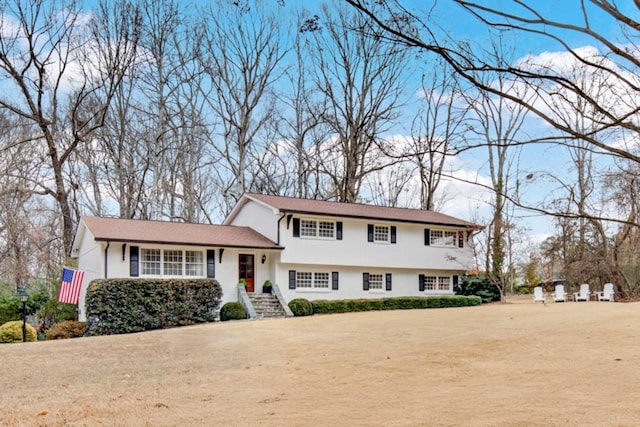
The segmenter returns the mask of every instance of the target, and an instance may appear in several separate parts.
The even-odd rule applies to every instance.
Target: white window
[[[451,278],[448,276],[442,276],[438,277],[438,290],[441,291],[447,291],[451,290]]]
[[[372,290],[382,290],[383,288],[383,275],[381,274],[370,274],[369,277],[369,289]]]
[[[389,235],[390,237],[390,228],[389,226],[381,225],[374,225],[374,242],[389,242],[390,240]]]
[[[204,255],[202,251],[185,251],[185,276],[194,276],[199,277],[204,276]]]
[[[305,289],[329,289],[329,273],[319,272],[296,272],[296,288]]]
[[[300,222],[300,236],[303,237],[316,238],[331,239],[335,238],[335,232],[336,226],[335,222],[331,221],[319,221],[315,220],[301,219]]]
[[[317,235],[317,221],[312,220],[308,220],[302,219],[300,222],[300,236],[305,237],[316,237]]]
[[[182,268],[183,264],[182,260],[183,252],[180,250],[164,250],[164,270],[163,274],[169,276],[182,276]]]
[[[430,276],[424,275],[424,287],[425,291],[451,291],[451,276]]]
[[[141,248],[140,253],[141,275],[156,276],[179,276],[200,277],[204,277],[204,251],[185,250],[187,251],[171,249],[163,250],[159,249]]]
[[[430,241],[431,245],[436,246],[456,246],[457,233],[456,231],[436,230],[430,230]]]
[[[425,276],[424,279],[424,284],[425,290],[436,290],[436,286],[437,278],[436,276]]]
[[[142,248],[141,251],[141,269],[143,275],[161,275],[161,253],[160,249],[146,249]]]

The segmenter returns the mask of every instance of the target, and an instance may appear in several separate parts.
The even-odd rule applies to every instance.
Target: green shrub
[[[481,298],[476,296],[435,296],[431,297],[403,297],[376,299],[333,300],[316,300],[311,302],[313,313],[320,314],[381,310],[416,309],[433,308],[456,307],[480,305],[482,302]]]
[[[220,321],[237,320],[241,320],[247,318],[246,310],[242,304],[238,302],[226,302],[222,307],[220,311]]]
[[[314,314],[312,303],[306,299],[302,298],[298,298],[290,301],[288,305],[294,316],[308,316]]]
[[[481,297],[484,303],[501,300],[500,292],[496,284],[491,282],[490,279],[478,277],[462,277],[458,294],[469,296],[473,295]]]
[[[68,339],[71,338],[83,337],[86,331],[86,322],[70,321],[64,321],[54,325],[53,327],[47,330],[45,334],[46,340]]]
[[[22,321],[11,321],[5,323],[0,326],[0,343],[18,343],[23,342],[23,337],[22,333],[23,323]],[[37,341],[37,335],[36,331],[30,324],[26,324],[26,340],[32,342]]]
[[[101,279],[92,281],[88,286],[86,301],[87,336],[129,333],[209,322],[214,321],[222,296],[222,291],[218,282],[212,279],[150,279],[125,278],[121,279]]]

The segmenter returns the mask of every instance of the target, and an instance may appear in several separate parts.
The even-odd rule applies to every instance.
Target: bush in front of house
[[[314,314],[324,314],[352,312],[409,309],[419,309],[473,306],[482,304],[481,298],[476,296],[431,296],[427,297],[402,297],[375,299],[332,300],[316,300],[311,302]]]
[[[500,292],[497,285],[486,278],[478,277],[462,277],[459,288],[460,288],[457,294],[469,296],[473,295],[481,297],[484,303],[501,300]]]
[[[237,302],[226,302],[222,307],[220,311],[220,321],[239,320],[246,319],[247,315],[246,311],[244,307],[241,303]]]
[[[88,286],[86,300],[87,336],[129,333],[168,328],[214,321],[222,298],[222,291],[218,281],[211,279],[154,279],[123,278],[119,279],[101,279],[92,281]]]
[[[288,304],[289,308],[296,317],[312,315],[314,313],[312,303],[306,299],[302,298],[292,299]]]
[[[70,320],[57,323],[51,328],[46,331],[45,336],[46,340],[50,340],[65,339],[83,337],[86,331],[86,322],[72,321]]]
[[[23,342],[23,321],[10,321],[5,323],[0,326],[0,343],[18,343]],[[26,341],[31,342],[37,341],[37,333],[35,329],[30,324],[26,324]]]

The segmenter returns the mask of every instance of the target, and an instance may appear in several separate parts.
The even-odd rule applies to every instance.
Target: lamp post
[[[28,298],[28,294],[26,290],[23,288],[20,292],[20,297],[22,304],[22,321],[23,319],[22,332],[23,342],[26,342],[26,303]]]

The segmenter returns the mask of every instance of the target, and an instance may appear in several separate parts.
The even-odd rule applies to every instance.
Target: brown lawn
[[[640,424],[640,303],[590,303],[535,304],[529,298],[479,307],[343,314],[276,320],[228,322],[137,334],[0,346],[0,422],[10,426],[158,426],[167,425],[273,426],[504,426],[561,425],[634,426]]]

